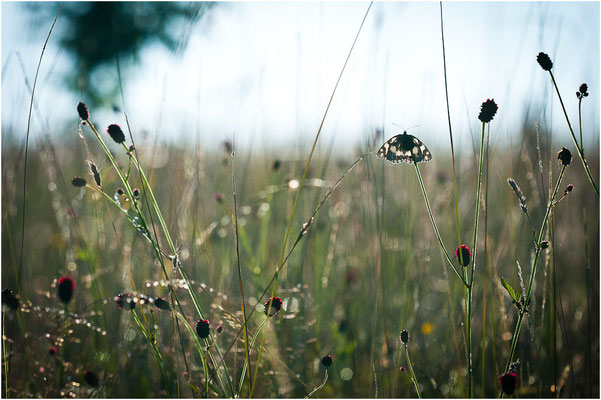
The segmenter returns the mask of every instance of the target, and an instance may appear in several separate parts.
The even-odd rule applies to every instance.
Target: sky
[[[125,109],[135,132],[153,141],[196,142],[212,147],[235,136],[239,145],[268,149],[299,145],[310,147],[339,74],[369,2],[243,2],[216,6],[209,17],[193,28],[186,49],[174,55],[158,43],[144,48],[139,61],[124,74]],[[599,142],[599,2],[449,2],[443,4],[450,113],[457,147],[470,146],[479,129],[478,113],[481,102],[493,97],[500,107],[491,127],[491,143],[511,143],[522,129],[527,108],[545,107],[546,114],[534,113],[542,128],[551,129],[556,138],[571,146],[571,139],[549,76],[535,61],[539,50],[548,53],[554,62],[553,70],[573,125],[577,126],[578,104],[575,93],[582,81],[588,83],[590,95],[583,103],[583,128],[585,140]],[[384,130],[387,138],[402,132],[401,127],[419,126],[409,130],[430,148],[448,147],[449,138],[445,100],[439,2],[375,2],[371,8],[332,103],[320,140],[323,146],[333,140],[342,148],[349,149],[368,141],[376,129]],[[21,3],[2,3],[2,129],[25,134],[29,96],[25,80],[32,82],[42,46],[52,21],[33,17]],[[47,132],[58,138],[67,128],[77,132],[76,103],[82,99],[64,87],[63,76],[75,68],[69,55],[58,47],[58,37],[51,37],[42,63],[36,97],[39,113],[33,122],[33,136]],[[91,110],[95,125],[126,124],[123,114],[107,110]],[[107,67],[105,79],[115,79],[115,71]]]

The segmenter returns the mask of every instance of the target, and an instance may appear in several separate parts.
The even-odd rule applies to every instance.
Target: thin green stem
[[[238,387],[237,397],[240,398],[244,380],[247,369],[250,371],[250,365],[249,361],[250,359],[250,355],[243,367],[240,380]],[[252,350],[260,332],[261,332],[266,325],[269,320],[267,316],[259,326],[252,339],[249,346],[249,355]],[[250,374],[249,379],[250,381]]]
[[[278,269],[282,264],[287,246],[289,236],[296,211],[301,193],[309,168],[310,163],[324,124],[337,89],[362,29],[373,3],[373,0],[368,6],[353,42],[350,48],[327,105],[319,127],[317,132],[301,179],[288,225],[284,239],[282,249],[278,263]],[[263,335],[261,341],[258,358],[256,364],[254,376],[249,397],[252,397],[253,394],[264,343],[265,335]],[[270,297],[274,296],[278,280],[277,273]],[[269,315],[271,307],[271,301],[268,308],[267,316]]]
[[[554,205],[554,200],[557,194],[565,169],[565,164],[562,168],[547,207],[540,230],[537,237],[535,253],[528,286],[526,293],[523,307],[520,309],[517,323],[513,333],[510,353],[505,368],[504,373],[508,372],[515,352],[524,316],[528,308],[530,300],[534,279],[540,254],[542,250],[541,245],[545,232],[549,218],[550,212]],[[501,398],[503,393],[501,390],[500,396]]]
[[[599,191],[596,185],[592,176],[587,162],[584,156],[581,148],[578,143],[570,122],[563,102],[557,85],[553,74],[550,69],[549,71],[550,75],[557,94],[569,128],[572,138],[577,150],[579,156],[583,165],[588,178],[594,189],[598,197],[599,195]]]
[[[469,285],[466,278],[462,276],[456,268],[452,261],[446,248],[443,242],[432,213],[426,190],[423,182],[422,177],[416,162],[414,162],[415,169],[417,174],[418,180],[426,205],[427,210],[433,227],[441,248],[448,263],[451,267],[455,273],[461,280],[466,287],[470,286]]]
[[[154,352],[156,360],[159,365],[159,369],[161,373],[161,377],[163,381],[163,385],[169,394],[170,397],[172,397],[171,389],[166,369],[166,365],[160,352],[155,343],[152,339],[139,319],[136,312],[132,308],[131,313],[134,319],[140,330],[151,346]]]
[[[454,145],[452,131],[450,112],[448,90],[446,63],[445,45],[444,36],[443,13],[442,1],[440,1],[440,13],[441,29],[442,45],[443,67],[445,86],[445,88],[447,115],[449,130],[450,141],[452,160],[453,175],[454,195],[454,203],[458,244],[460,247],[461,243],[460,227],[458,214],[458,210],[456,168],[454,153]],[[461,264],[463,265],[463,252],[459,251],[459,255]]]
[[[579,111],[579,126],[580,142],[580,146],[583,153],[583,148],[582,129],[582,125],[581,114],[581,110],[582,98],[579,98],[579,105],[578,103]]]
[[[477,251],[477,238],[481,197],[481,188],[483,165],[484,143],[485,128],[486,123],[482,121],[481,140],[477,185],[476,204],[474,222],[473,242],[470,277],[468,286],[465,290],[466,302],[466,341],[468,361],[468,389],[469,397],[473,398],[473,365],[471,333],[472,303],[472,298],[475,266]],[[464,271],[466,276],[468,271]]]
[[[408,350],[408,347],[405,343],[405,354],[407,361],[412,382],[413,382],[414,386],[419,398],[421,399],[422,398],[421,393],[419,389],[419,385],[415,374],[413,369]]]
[[[316,388],[306,396],[305,397],[306,400],[319,390],[324,387],[327,381],[328,377],[328,370],[326,369],[323,382]]]

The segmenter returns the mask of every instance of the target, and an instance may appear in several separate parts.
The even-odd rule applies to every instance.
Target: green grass
[[[132,291],[170,299],[169,289],[159,283],[166,278],[152,246],[115,205],[90,189],[71,187],[70,178],[84,175],[91,186],[83,142],[67,135],[50,143],[45,139],[30,148],[23,284],[19,294],[27,309],[4,312],[5,354],[9,355],[7,387],[9,396],[60,396],[59,389],[83,396],[133,397],[198,396],[208,387],[210,397],[229,395],[226,372],[207,383],[212,363],[203,358],[206,350],[226,349],[238,337],[224,363],[236,389],[246,358],[241,326],[240,292],[232,215],[231,161],[229,154],[169,145],[139,145],[140,161],[199,306],[211,324],[215,345],[200,344],[181,319],[193,327],[199,316],[184,282],[176,281],[173,289],[180,302],[179,331],[170,312],[143,305],[144,319],[137,305],[138,321],[114,304],[116,294]],[[284,309],[265,326],[265,348],[256,374],[255,397],[304,397],[323,382],[324,372],[319,360],[327,353],[335,357],[327,382],[314,396],[324,397],[384,397],[417,397],[412,381],[399,367],[409,368],[398,335],[403,328],[411,332],[411,363],[423,397],[464,397],[467,393],[467,369],[464,345],[463,283],[449,270],[429,220],[413,166],[393,166],[372,156],[358,163],[326,201],[280,273],[276,295],[284,299]],[[552,210],[551,247],[541,253],[534,282],[529,315],[525,316],[514,358],[520,358],[519,396],[554,396],[551,388],[556,382],[562,396],[599,396],[598,280],[599,252],[598,200],[579,162],[573,159],[562,180],[561,194],[565,185],[572,182],[576,188]],[[541,132],[544,191],[539,176],[532,123],[525,123],[522,148],[490,148],[489,169],[483,172],[488,194],[481,207],[487,218],[487,253],[480,235],[472,308],[473,393],[495,398],[498,394],[498,375],[504,371],[519,313],[500,284],[501,276],[515,288],[519,288],[516,260],[521,264],[527,286],[533,252],[532,230],[506,180],[512,176],[524,191],[533,225],[541,226],[549,193],[560,172],[554,153],[569,142],[549,144],[549,132]],[[290,179],[300,180],[308,149],[292,148],[287,153],[247,154],[239,147],[236,160],[237,177],[246,176],[237,195],[241,271],[248,314],[275,273],[297,190],[289,187]],[[12,167],[22,161],[16,144],[5,139],[2,151],[2,287],[16,287],[21,229],[21,174]],[[447,249],[455,249],[456,231],[450,151],[427,143],[435,159],[419,166],[437,224]],[[292,225],[292,241],[324,195],[357,157],[341,154],[331,159],[319,152],[314,156]],[[478,160],[462,153],[457,167],[459,220],[462,228],[473,225]],[[83,135],[101,172],[103,191],[111,197],[122,182],[87,126]],[[77,284],[65,341],[61,342],[65,322],[52,280],[70,274]],[[250,339],[263,321],[263,298],[248,322]],[[128,158],[123,148],[106,141],[117,161],[127,172]],[[100,376],[101,386],[94,390],[83,381],[83,370],[93,370]],[[149,168],[148,150],[163,153],[167,161],[161,168]],[[53,344],[63,348],[63,380],[57,383],[60,359],[47,353]],[[160,248],[170,255],[168,241],[153,210]],[[483,326],[484,258],[487,262],[486,330]],[[590,145],[586,156],[592,171],[598,171],[598,155]],[[260,342],[257,338],[249,352],[253,374]],[[166,257],[162,257],[169,279],[181,279]],[[149,224],[146,199],[152,209],[153,199],[144,193],[139,202]],[[131,188],[144,186],[132,163]],[[278,171],[271,168],[275,157],[283,161]],[[504,135],[492,121],[491,135]],[[225,196],[222,205],[214,199],[217,192]],[[242,396],[248,396],[248,382],[242,386]],[[220,335],[214,329],[221,324],[224,328]]]

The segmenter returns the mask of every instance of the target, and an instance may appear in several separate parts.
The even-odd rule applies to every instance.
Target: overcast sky
[[[144,49],[139,63],[125,75],[125,107],[135,131],[145,130],[160,140],[201,138],[209,147],[235,135],[242,145],[254,140],[254,146],[309,144],[317,130],[332,89],[369,2],[306,3],[247,3],[230,3],[214,9],[208,25],[195,27],[184,52],[174,55],[158,44]],[[574,93],[582,82],[588,82],[591,94],[583,104],[585,137],[598,139],[599,130],[599,2],[456,2],[444,3],[445,33],[450,103],[454,133],[459,143],[471,144],[471,134],[479,129],[477,115],[481,102],[493,97],[500,107],[492,127],[495,143],[520,132],[526,107],[546,107],[547,113],[541,124],[554,129],[554,135],[572,145],[556,96],[551,91],[549,75],[535,63],[538,51],[546,51],[555,63],[554,72],[574,125],[577,121],[577,100]],[[370,11],[324,126],[322,144],[334,137],[343,147],[365,140],[377,128],[385,128],[387,137],[401,132],[393,123],[406,127],[420,125],[410,133],[421,138],[429,147],[448,146],[448,132],[444,91],[439,2],[376,2]],[[52,20],[32,20],[22,3],[2,3],[2,126],[25,132],[29,99],[17,53],[22,58],[27,79],[32,82],[42,45]],[[63,75],[74,67],[67,53],[58,49],[56,36],[50,40],[42,66],[36,96],[41,114],[50,128],[72,120],[74,133],[77,127],[75,107],[80,98],[64,88]],[[109,110],[93,110],[95,125],[124,124],[124,117]],[[40,120],[34,120],[34,136],[40,133]],[[114,71],[107,70],[109,80]]]

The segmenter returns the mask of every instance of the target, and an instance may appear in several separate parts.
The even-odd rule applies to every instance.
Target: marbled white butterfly
[[[428,161],[432,160],[432,155],[425,145],[420,140],[404,131],[403,134],[396,135],[383,144],[376,154],[380,158],[387,160],[393,164],[397,164],[401,162],[410,163]]]

